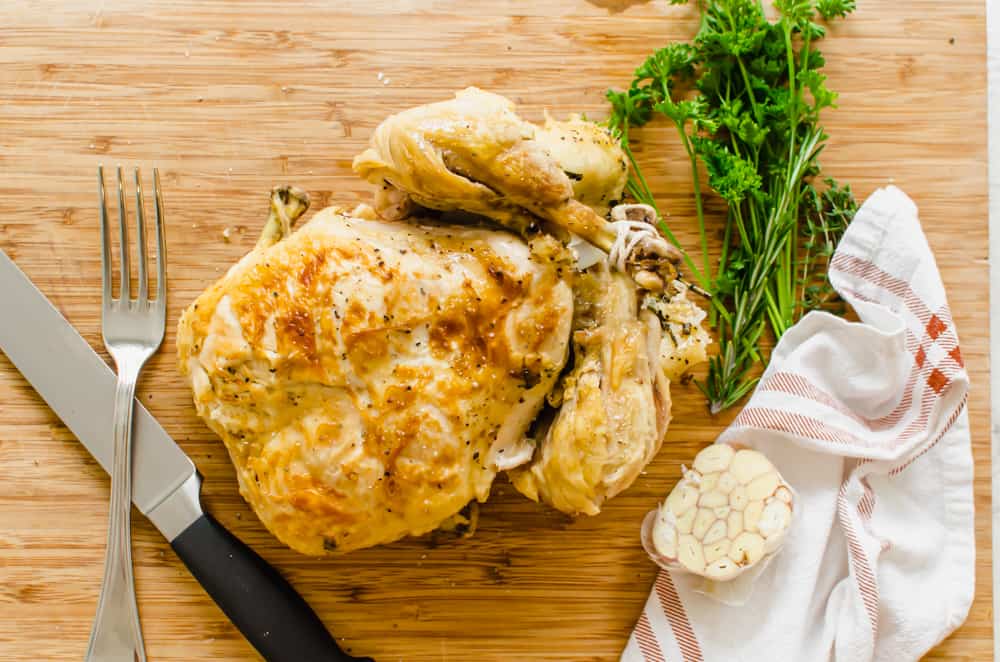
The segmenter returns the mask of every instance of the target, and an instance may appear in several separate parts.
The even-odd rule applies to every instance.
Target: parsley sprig
[[[697,260],[682,250],[687,268],[700,286],[712,294],[711,318],[718,332],[719,354],[711,358],[706,381],[700,385],[715,413],[743,399],[757,382],[755,366],[765,360],[759,347],[768,327],[776,340],[806,311],[821,308],[836,310],[836,299],[826,277],[826,263],[857,207],[849,188],[828,178],[818,187],[819,161],[827,136],[819,122],[821,111],[835,105],[836,94],[827,88],[823,57],[814,45],[827,33],[822,21],[845,16],[856,8],[854,0],[775,0],[777,21],[767,20],[761,0],[700,0],[701,26],[692,43],[675,43],[655,51],[637,70],[628,90],[607,93],[613,110],[607,124],[620,137],[632,168],[627,191],[637,200],[659,209],[630,148],[629,129],[645,125],[656,116],[666,117],[675,127],[690,164],[701,250]],[[714,272],[708,250],[703,184],[699,164],[703,164],[709,188],[727,202],[722,251]],[[661,216],[660,226],[667,238],[681,248]],[[674,4],[684,4],[689,0],[670,0]]]

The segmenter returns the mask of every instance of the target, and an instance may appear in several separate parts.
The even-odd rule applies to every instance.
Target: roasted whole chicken
[[[537,126],[521,119],[505,98],[470,87],[449,101],[421,106],[388,118],[375,132],[370,148],[355,158],[354,170],[377,187],[374,207],[324,209],[295,231],[291,227],[309,206],[305,193],[289,186],[272,191],[269,216],[257,246],[183,312],[178,331],[179,367],[191,386],[197,412],[224,441],[237,472],[241,492],[270,531],[292,548],[313,555],[354,550],[444,528],[468,531],[498,472],[507,471],[518,491],[570,514],[598,514],[604,500],[627,488],[657,452],[670,420],[669,384],[705,357],[704,312],[690,300],[676,273],[677,251],[658,235],[650,208],[620,204],[627,166],[618,144],[598,125],[576,118]]]

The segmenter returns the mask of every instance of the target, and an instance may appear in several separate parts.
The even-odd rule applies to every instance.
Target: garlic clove
[[[719,492],[713,491],[712,492],[702,493],[698,501],[699,506],[706,508],[716,508],[724,506],[728,504],[729,500],[728,496]]]
[[[729,466],[729,470],[740,483],[747,484],[758,476],[766,472],[773,470],[773,466],[769,460],[762,454],[756,451],[744,449],[735,453]]]
[[[678,545],[678,559],[684,568],[696,574],[704,574],[705,564],[703,549],[701,543],[692,536],[686,535],[680,537]]]
[[[720,476],[719,472],[704,474],[699,485],[699,491],[703,494],[715,491]]]
[[[704,576],[711,580],[720,581],[727,581],[734,578],[742,572],[742,568],[730,558],[722,557],[706,566]]]
[[[672,523],[659,518],[655,524],[653,530],[653,543],[657,551],[664,556],[673,559],[677,558],[678,537],[676,528]]]
[[[784,532],[790,523],[791,519],[791,510],[787,504],[777,499],[773,499],[764,507],[758,524],[758,530],[762,536],[769,538]]]
[[[738,485],[729,494],[729,503],[732,508],[736,510],[743,510],[746,506],[748,501],[747,496],[746,489],[743,485]]]
[[[710,509],[704,508],[700,508],[697,515],[695,517],[691,533],[697,540],[702,540],[708,529],[715,520],[715,515]]]
[[[765,541],[760,535],[749,532],[743,532],[732,541],[728,555],[733,560],[741,566],[748,566],[754,564],[764,556]]]
[[[743,512],[743,529],[747,531],[756,531],[758,527],[758,523],[761,516],[764,505],[762,501],[754,501],[749,503]]]
[[[702,473],[721,472],[729,467],[735,454],[734,449],[729,444],[714,444],[705,448],[696,455],[693,464],[695,469]]]
[[[684,534],[689,534],[692,530],[695,517],[698,511],[694,507],[686,511],[676,519],[676,527],[679,533]]]
[[[732,511],[727,519],[727,538],[733,539],[744,530],[743,519],[744,521],[744,515],[739,511]]]
[[[772,471],[761,475],[751,481],[747,488],[747,496],[749,500],[760,500],[773,495],[780,483],[780,478],[776,471]]]
[[[731,472],[725,471],[720,474],[716,487],[716,490],[724,494],[730,494],[739,484]]]
[[[681,485],[668,496],[666,503],[667,506],[674,515],[679,517],[697,504],[699,496],[699,492],[696,487],[689,485]]]
[[[712,544],[703,546],[704,554],[706,563],[712,563],[721,558],[726,556],[729,550],[731,543],[730,539],[724,538],[721,540]]]
[[[711,545],[727,537],[727,524],[725,520],[717,519],[708,529],[701,541],[703,546]]]

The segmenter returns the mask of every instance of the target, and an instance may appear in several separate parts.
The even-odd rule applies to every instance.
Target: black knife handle
[[[344,653],[308,604],[276,570],[208,514],[203,514],[171,542],[172,547],[194,576],[246,638],[268,662],[317,662],[360,661],[375,662],[370,658],[357,658]]]

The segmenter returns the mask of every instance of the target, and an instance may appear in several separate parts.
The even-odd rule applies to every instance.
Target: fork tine
[[[127,224],[127,214],[125,204],[125,191],[122,174],[122,169],[120,164],[117,168],[118,201],[119,211],[119,235],[121,264],[120,299],[127,302],[130,298],[130,271],[129,248]]]
[[[145,236],[145,229],[144,208],[140,172],[137,166],[134,170],[136,205],[136,212],[137,238],[136,242],[138,265],[138,289],[137,300],[141,302],[146,301],[148,297],[147,266],[147,252]]]
[[[98,165],[98,182],[101,252],[102,278],[102,298],[105,306],[112,300],[111,250],[111,245],[109,233],[103,173],[103,165]]]
[[[166,299],[166,260],[165,237],[163,214],[163,204],[158,169],[153,168],[153,180],[155,215],[155,229],[157,245],[156,259],[157,263],[157,301],[159,305],[165,305]]]

